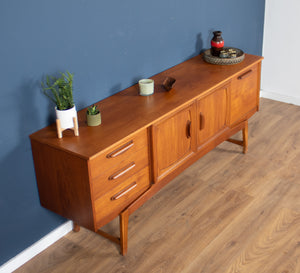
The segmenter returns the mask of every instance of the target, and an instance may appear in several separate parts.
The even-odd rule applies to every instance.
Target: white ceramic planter
[[[77,119],[77,113],[75,105],[73,108],[65,110],[58,110],[55,106],[56,115],[57,119],[61,120],[60,121],[60,125],[62,129],[64,129],[73,128],[74,126],[73,117],[76,117]]]

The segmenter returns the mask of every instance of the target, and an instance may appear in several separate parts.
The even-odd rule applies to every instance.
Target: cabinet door
[[[257,64],[244,71],[232,80],[230,96],[230,125],[234,125],[234,124],[247,119],[258,110],[259,99],[260,81],[260,64]]]
[[[228,102],[227,98],[228,86],[224,86],[224,87],[217,89],[205,97],[198,100],[197,105],[197,122],[198,126],[197,135],[197,146],[199,147],[207,141],[225,128],[227,119],[227,108]]]
[[[195,104],[180,111],[158,123],[153,125],[152,129],[153,145],[154,176],[156,182],[180,165],[194,153],[196,149],[195,126],[194,127],[195,119]]]

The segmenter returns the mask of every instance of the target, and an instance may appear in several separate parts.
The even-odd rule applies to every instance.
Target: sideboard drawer
[[[92,179],[97,177],[102,174],[104,170],[110,169],[114,166],[116,166],[120,164],[129,157],[133,155],[134,153],[138,152],[142,155],[146,153],[148,154],[147,130],[145,129],[140,132],[129,138],[127,138],[119,144],[114,146],[106,152],[99,155],[94,158],[90,161],[90,174]]]
[[[102,172],[98,177],[91,180],[91,182],[93,189],[94,198],[96,199],[110,190],[116,187],[131,176],[147,166],[148,166],[148,149],[142,149],[138,152],[129,154],[128,158],[124,159],[120,164],[116,165],[109,169],[101,168]]]
[[[140,195],[148,189],[150,185],[149,172],[149,168],[147,167],[134,175],[120,184],[112,190],[108,191],[102,196],[95,201],[95,206],[96,220],[98,226],[106,217],[110,217],[112,219],[115,217],[133,201]]]

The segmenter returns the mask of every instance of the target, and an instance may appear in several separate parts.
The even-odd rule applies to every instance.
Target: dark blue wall
[[[64,219],[42,208],[39,202],[28,135],[53,121],[53,107],[40,92],[40,82],[44,75],[67,70],[75,74],[75,100],[78,109],[104,98],[133,84],[143,77],[148,77],[183,61],[197,54],[204,48],[208,48],[212,30],[222,30],[226,45],[238,47],[249,53],[260,55],[262,51],[263,23],[265,0],[259,0],[184,0],[114,0],[110,1],[88,0],[0,0],[0,122],[1,126],[0,141],[0,172],[1,176],[0,205],[0,264],[5,262],[63,223]]]

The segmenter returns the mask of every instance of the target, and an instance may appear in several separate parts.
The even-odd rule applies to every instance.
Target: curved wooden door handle
[[[205,117],[200,111],[200,130],[203,130],[205,127]]]
[[[136,181],[135,183],[134,181],[133,183],[129,185],[129,186],[125,188],[121,191],[113,196],[111,198],[112,201],[117,200],[123,196],[127,193],[134,189],[137,185]]]
[[[120,177],[125,174],[129,171],[136,166],[135,162],[131,162],[131,163],[122,169],[113,174],[114,175],[109,176],[108,180],[109,179],[110,180],[114,180]]]
[[[186,130],[186,134],[187,138],[191,138],[191,121],[189,120],[187,121]]]
[[[134,144],[133,140],[130,141],[114,151],[106,155],[108,156],[105,157],[109,158],[113,158],[116,157],[125,152],[133,146]]]
[[[238,77],[238,80],[241,80],[247,78],[249,75],[250,77],[250,75],[253,71],[254,70],[250,70],[246,72]]]

